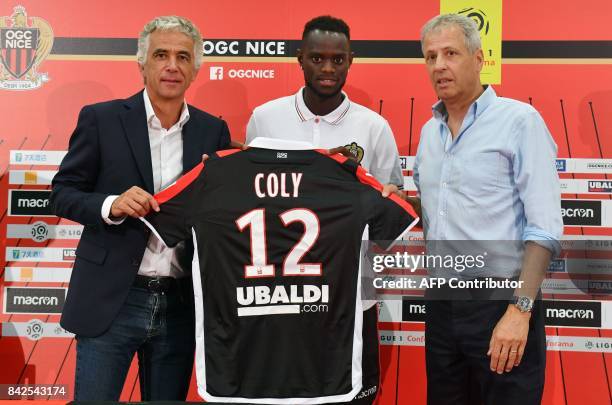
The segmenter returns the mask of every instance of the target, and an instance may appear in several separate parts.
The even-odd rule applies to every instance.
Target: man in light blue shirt
[[[528,104],[497,96],[493,88],[481,85],[480,74],[484,59],[477,27],[471,19],[458,15],[442,15],[430,20],[422,29],[421,44],[431,82],[440,101],[433,106],[433,117],[423,127],[414,168],[414,180],[419,192],[426,241],[502,241],[506,255],[493,262],[487,273],[463,273],[463,278],[488,276],[521,279],[524,287],[515,289],[513,301],[427,301],[426,354],[429,405],[481,403],[489,404],[540,404],[543,390],[545,362],[544,322],[541,305],[535,299],[552,255],[559,252],[563,227],[561,214],[559,181],[555,165],[556,146],[540,114]]]

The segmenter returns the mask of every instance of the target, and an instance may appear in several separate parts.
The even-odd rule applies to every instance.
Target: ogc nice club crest
[[[15,90],[25,90],[36,89],[49,79],[46,73],[37,73],[37,68],[51,52],[53,41],[53,32],[48,22],[39,17],[28,17],[24,6],[16,6],[11,16],[0,16],[0,89]]]

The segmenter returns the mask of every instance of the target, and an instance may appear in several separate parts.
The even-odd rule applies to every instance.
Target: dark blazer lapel
[[[154,193],[154,188],[152,168],[151,153],[143,95],[142,91],[126,100],[124,104],[125,109],[120,115],[125,134],[132,151],[135,160],[147,191],[152,194]]]
[[[190,118],[182,128],[183,142],[183,174],[184,174],[201,162],[202,157],[201,152],[204,149],[200,146],[202,142],[204,134],[197,121],[195,116],[190,112]]]

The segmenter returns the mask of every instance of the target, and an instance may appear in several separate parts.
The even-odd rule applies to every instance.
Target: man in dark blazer
[[[79,245],[60,325],[77,336],[75,400],[118,400],[133,356],[138,353],[141,400],[185,400],[189,385],[194,355],[194,318],[190,262],[194,247],[188,244],[172,249],[166,247],[137,219],[159,208],[152,195],[169,185],[200,162],[203,154],[226,148],[231,140],[226,122],[184,103],[185,92],[196,76],[202,60],[202,40],[198,29],[187,19],[172,16],[155,18],[145,26],[138,43],[138,61],[145,85],[144,90],[125,100],[115,100],[83,107],[76,128],[71,137],[68,151],[53,182],[51,202],[55,214],[83,224],[84,229]]]

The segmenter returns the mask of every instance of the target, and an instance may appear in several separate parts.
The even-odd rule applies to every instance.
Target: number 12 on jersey
[[[283,276],[322,276],[322,268],[321,263],[300,263],[300,261],[316,242],[319,236],[320,228],[318,216],[312,211],[304,208],[296,208],[285,211],[279,215],[282,224],[286,227],[295,222],[301,222],[304,228],[302,237],[293,247],[284,259],[282,270]],[[236,220],[236,225],[241,232],[250,227],[250,240],[251,264],[245,266],[245,278],[275,277],[275,265],[267,263],[267,251],[265,217],[265,209],[261,208],[249,211]]]

